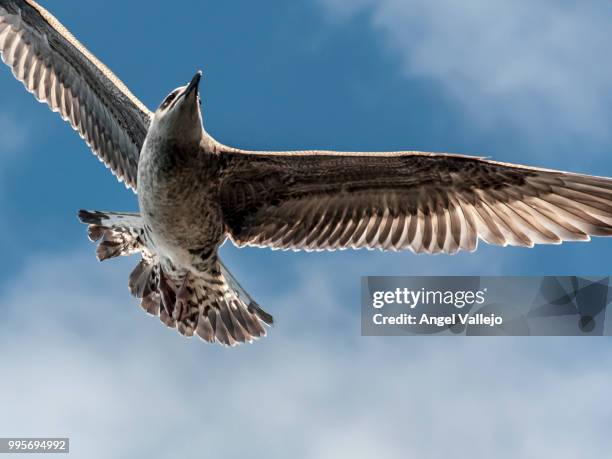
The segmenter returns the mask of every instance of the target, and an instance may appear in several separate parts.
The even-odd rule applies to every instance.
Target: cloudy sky
[[[609,274],[612,242],[604,240],[530,249],[481,247],[477,253],[434,257],[381,253],[295,254],[223,247],[225,261],[251,294],[278,320],[266,339],[233,350],[186,340],[141,312],[127,290],[127,278],[136,258],[99,264],[75,213],[78,208],[135,210],[136,197],[113,179],[71,129],[23,90],[4,66],[0,70],[0,312],[0,432],[2,436],[70,436],[73,457],[101,458],[140,457],[402,458],[491,457],[602,457],[612,449],[608,427],[612,421],[612,341],[607,338],[366,338],[359,335],[359,284],[361,275],[472,274]],[[206,128],[222,142],[253,149],[289,149],[314,148],[362,150],[416,149],[485,155],[500,160],[612,176],[612,61],[610,57],[612,7],[609,2],[453,0],[387,0],[201,1],[175,0],[171,10],[152,7],[144,17],[140,5],[112,0],[101,2],[46,2],[54,14],[153,109],[172,88],[184,84],[197,69],[204,70],[203,103]]]

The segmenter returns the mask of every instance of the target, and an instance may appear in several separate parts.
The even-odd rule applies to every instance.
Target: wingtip
[[[87,224],[100,224],[102,219],[102,213],[95,211],[89,211],[81,208],[78,212],[78,217],[81,222]]]

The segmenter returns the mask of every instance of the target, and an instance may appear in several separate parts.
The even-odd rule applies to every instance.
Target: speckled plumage
[[[0,55],[26,87],[70,123],[112,172],[138,193],[140,214],[80,211],[79,218],[89,225],[89,238],[99,242],[97,253],[100,260],[139,252],[143,258],[129,277],[131,294],[141,299],[142,308],[185,336],[197,335],[206,341],[232,345],[262,336],[273,319],[246,293],[218,258],[217,249],[228,238],[237,245],[297,250],[328,250],[359,248],[452,254],[462,250],[474,251],[480,239],[495,245],[532,246],[537,243],[559,244],[563,241],[586,241],[592,236],[612,236],[612,179],[497,162],[477,157],[408,151],[372,153],[322,151],[258,152],[231,148],[216,141],[203,129],[198,92],[201,73],[196,74],[189,84],[172,91],[153,114],[127,88],[46,11],[32,0],[0,0]]]
[[[205,259],[213,255],[217,248],[225,239],[218,193],[219,186],[218,163],[213,153],[206,151],[201,145],[185,146],[159,138],[147,139],[139,162],[139,203],[143,219],[151,233],[151,237],[160,250],[177,251],[184,251],[184,258],[194,258],[192,263],[197,264],[201,258]]]

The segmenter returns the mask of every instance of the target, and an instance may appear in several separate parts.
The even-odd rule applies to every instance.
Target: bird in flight
[[[116,177],[137,193],[140,213],[80,211],[79,218],[88,225],[89,239],[99,242],[97,253],[99,260],[140,253],[141,259],[129,278],[130,293],[141,300],[142,308],[185,336],[196,335],[209,342],[233,345],[264,336],[273,319],[247,294],[219,259],[218,248],[229,238],[235,245],[300,250],[374,249],[453,254],[461,250],[475,251],[479,238],[490,244],[532,247],[535,243],[554,244],[612,235],[612,179],[498,162],[478,157],[410,151],[365,153],[325,151],[266,152],[236,149],[217,142],[203,127],[199,95],[200,71],[187,84],[172,91],[152,113],[126,86],[45,9],[32,0],[0,0],[0,51],[3,60],[28,91],[67,121]]]

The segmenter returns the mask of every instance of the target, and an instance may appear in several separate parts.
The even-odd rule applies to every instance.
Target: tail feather
[[[154,292],[149,295],[143,298],[140,304],[141,308],[151,315],[156,316],[160,316],[161,299],[160,295],[156,292]]]
[[[223,278],[227,285],[233,292],[237,299],[239,301],[247,305],[247,309],[253,314],[259,317],[262,321],[268,325],[273,325],[273,317],[262,309],[253,299],[239,283],[236,279],[221,261],[218,262],[222,278]]]
[[[142,258],[130,275],[128,284],[131,294],[141,300],[140,306],[148,313],[159,317],[162,323],[186,336],[196,335],[208,342],[232,346],[266,336],[266,325],[273,325],[273,317],[262,309],[241,286],[221,261],[211,260],[209,271],[201,273],[165,272],[153,250],[147,244],[143,223],[139,214],[127,213],[90,211],[80,210],[79,219],[88,225],[88,235],[91,241],[99,241],[96,253],[100,261],[115,257],[141,252]]]
[[[135,298],[146,298],[152,294],[157,292],[159,275],[159,265],[146,260],[142,259],[134,269],[130,275],[128,284],[130,291]]]
[[[255,339],[266,335],[265,325],[273,325],[273,317],[264,311],[237,283],[234,285],[228,271],[224,268],[225,273],[228,277],[219,272],[217,277],[212,279],[208,276],[200,276],[189,274],[187,289],[189,295],[179,307],[175,308],[173,317],[177,322],[178,331],[187,336],[195,334],[207,342],[217,342],[224,345],[233,346],[240,343],[251,342]],[[184,300],[178,297],[177,303]]]

